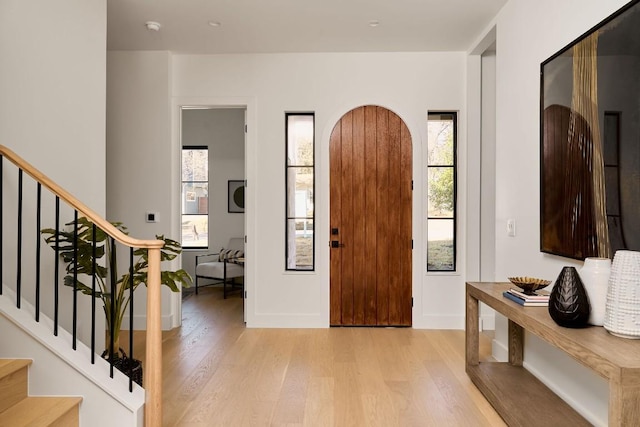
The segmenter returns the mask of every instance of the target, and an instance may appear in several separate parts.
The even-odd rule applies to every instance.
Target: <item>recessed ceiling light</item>
[[[370,20],[368,24],[371,27],[376,27],[380,25],[380,22],[377,20]]]
[[[221,22],[217,21],[209,21],[208,24],[209,25],[213,27],[220,27],[222,25]]]
[[[145,24],[145,25],[148,30],[155,31],[159,31],[161,27],[161,24],[157,22],[153,21],[147,21]]]

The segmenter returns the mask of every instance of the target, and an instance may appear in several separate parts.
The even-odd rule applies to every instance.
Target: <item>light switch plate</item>
[[[145,221],[148,223],[154,223],[159,222],[159,213],[157,212],[151,212],[149,211],[145,213]]]

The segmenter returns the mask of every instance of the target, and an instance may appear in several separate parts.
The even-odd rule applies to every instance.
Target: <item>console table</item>
[[[551,318],[546,307],[524,307],[503,297],[502,293],[514,285],[508,283],[480,282],[467,282],[466,287],[466,371],[470,378],[509,426],[543,426],[558,425],[575,426],[591,425],[522,366],[523,358],[524,330],[528,331],[555,347],[563,351],[607,380],[609,384],[609,399],[608,420],[609,426],[634,426],[640,424],[640,340],[631,340],[612,336],[602,327],[591,327],[576,329],[560,327]],[[508,343],[509,353],[508,362],[479,362],[479,302],[484,303],[508,318]]]

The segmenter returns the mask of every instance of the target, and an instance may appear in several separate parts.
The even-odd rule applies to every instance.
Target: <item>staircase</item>
[[[0,427],[19,427],[23,426],[38,427],[66,427],[79,426],[79,408],[82,398],[78,397],[37,397],[28,395],[28,370],[31,360],[21,359],[0,359]]]
[[[80,407],[80,399],[72,399],[69,406],[51,398],[28,397],[26,378],[28,362],[3,362],[0,366],[0,427],[28,426],[77,426],[81,411],[83,423],[93,427],[130,426],[162,427],[162,287],[161,261],[168,258],[162,251],[165,245],[164,240],[144,240],[133,238],[95,212],[7,147],[0,144],[0,174],[2,194],[0,200],[0,230],[12,230],[0,239],[1,264],[0,297],[0,356],[5,357],[35,358],[37,365],[31,383],[33,390],[44,394],[35,384],[65,389],[59,394],[90,396]],[[90,314],[76,309],[75,295],[80,291],[99,300],[99,290],[88,288],[65,289],[65,304],[58,303],[59,278],[59,256],[65,257],[66,244],[78,240],[79,226],[66,228],[68,224],[77,224],[81,217],[93,224],[89,232],[94,251],[101,235],[130,253],[130,270],[136,251],[146,251],[146,330],[145,389],[139,387],[107,362],[94,357],[98,352],[93,334],[99,332],[94,305]],[[72,240],[66,243],[55,240],[55,260],[49,252],[46,258],[40,256],[47,242],[27,240],[34,230],[41,235],[44,228],[60,233],[63,229]],[[85,269],[75,260],[72,269],[74,273],[97,277],[97,264]],[[124,290],[125,286],[111,280],[109,293],[114,296],[117,289]],[[54,303],[53,312],[48,315],[40,309],[41,299],[44,304]],[[134,330],[133,300],[131,300],[129,315],[129,330]],[[63,324],[59,324],[58,311],[69,310]],[[90,381],[71,381],[66,374],[84,377]],[[24,378],[24,384],[12,391],[10,383],[19,382],[18,378]],[[20,349],[12,347],[11,335],[19,341]],[[22,406],[28,406],[26,413],[16,414]],[[47,416],[55,414],[54,421],[43,421]],[[131,299],[136,286],[128,286]],[[128,390],[123,389],[123,378],[128,381]],[[94,399],[93,391],[99,392],[102,398]],[[28,304],[33,310],[28,312],[22,308]],[[84,326],[85,330],[79,333],[77,325]],[[62,340],[58,334],[66,334],[68,339]],[[76,254],[78,249],[75,245],[71,253]],[[117,259],[114,245],[113,260]],[[9,283],[5,288],[2,279]],[[72,284],[78,279],[72,276]]]

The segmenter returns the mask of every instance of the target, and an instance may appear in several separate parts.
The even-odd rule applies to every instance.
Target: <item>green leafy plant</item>
[[[59,254],[66,266],[65,285],[76,289],[86,295],[102,299],[107,328],[105,354],[118,356],[119,351],[119,338],[124,315],[130,302],[130,288],[136,289],[141,283],[146,285],[148,268],[148,249],[140,248],[134,250],[134,261],[131,274],[128,264],[125,273],[120,276],[118,269],[115,243],[107,234],[85,217],[77,219],[77,240],[74,236],[74,222],[67,223],[64,231],[47,228],[41,230],[47,244],[55,250],[57,245]],[[176,271],[161,271],[161,284],[167,286],[174,292],[179,292],[179,286],[189,287],[193,281],[190,276],[183,268]],[[166,242],[161,251],[161,261],[172,261],[182,250],[179,242],[156,234],[157,239]],[[129,234],[126,227],[121,222],[111,222],[114,226],[125,234]],[[96,280],[95,293],[92,288],[94,276]],[[113,335],[114,348],[111,348],[111,335]],[[115,288],[115,294],[112,295],[112,281]]]

